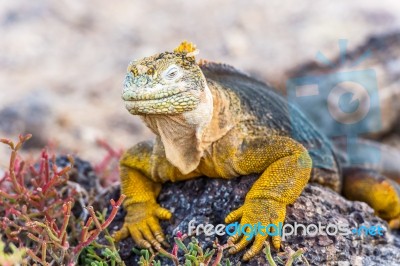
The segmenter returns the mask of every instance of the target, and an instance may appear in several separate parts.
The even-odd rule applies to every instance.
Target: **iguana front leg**
[[[128,197],[123,204],[127,214],[122,228],[114,234],[114,240],[119,241],[131,235],[137,245],[142,248],[149,248],[153,247],[159,249],[162,243],[166,245],[165,237],[159,223],[159,219],[170,219],[172,215],[167,209],[161,207],[156,201],[161,189],[161,183],[170,180],[174,180],[181,179],[186,177],[179,172],[177,168],[170,164],[163,155],[161,149],[154,150],[152,142],[141,142],[126,152],[120,162],[121,192]]]
[[[311,173],[312,161],[307,151],[302,145],[291,139],[286,137],[272,137],[267,139],[245,140],[233,164],[236,171],[243,175],[253,173],[262,172],[261,176],[254,184],[246,196],[244,205],[227,216],[225,222],[230,223],[240,219],[240,225],[247,224],[254,225],[260,222],[263,225],[273,224],[277,225],[284,222],[286,211],[286,206],[292,203],[298,198],[309,179]],[[253,245],[245,254],[243,259],[248,260],[255,256],[262,249],[264,241],[267,239],[268,235],[256,234]],[[235,235],[230,239],[236,244],[228,251],[231,253],[236,253],[243,249],[249,244],[251,240],[244,236],[240,239],[240,235]],[[279,248],[281,241],[280,236],[272,236],[272,242],[275,248]]]

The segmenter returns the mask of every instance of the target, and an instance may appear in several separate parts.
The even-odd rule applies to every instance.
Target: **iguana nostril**
[[[132,73],[128,73],[125,77],[124,84],[124,92],[126,88],[130,88],[133,85],[134,81],[133,76],[132,78]]]
[[[142,86],[146,85],[148,80],[147,79],[145,76],[141,76],[137,78],[136,82],[137,86]]]

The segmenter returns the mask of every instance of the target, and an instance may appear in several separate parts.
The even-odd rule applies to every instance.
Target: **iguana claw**
[[[258,224],[265,226],[272,224],[279,226],[279,224],[284,222],[286,211],[286,206],[283,204],[272,200],[256,199],[252,199],[250,200],[246,200],[243,206],[227,215],[225,222],[228,224],[238,220],[240,220],[240,225],[243,226],[247,224],[251,226]],[[229,250],[229,254],[234,254],[242,250],[253,241],[252,245],[243,256],[243,260],[247,261],[251,259],[261,251],[264,243],[268,237],[267,231],[262,234],[259,232],[253,236],[250,234],[245,235],[241,234],[237,234],[229,238],[228,242],[235,244]],[[277,235],[272,237],[271,242],[276,249],[280,249],[281,240],[281,236]],[[246,227],[246,232],[250,233],[250,227]]]
[[[159,224],[159,219],[166,220],[170,219],[172,215],[167,209],[160,207],[160,205],[155,202],[147,202],[143,203],[135,203],[126,207],[127,214],[125,218],[125,221],[122,227],[119,231],[115,232],[113,236],[115,241],[119,241],[130,236],[131,236],[136,244],[141,248],[149,248],[153,247],[157,250],[161,249],[161,245],[168,246],[168,244],[165,239],[165,236]]]

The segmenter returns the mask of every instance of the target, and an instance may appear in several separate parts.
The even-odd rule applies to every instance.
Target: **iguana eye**
[[[168,80],[173,80],[177,78],[180,72],[179,68],[176,66],[174,65],[170,67],[164,72],[164,78]]]

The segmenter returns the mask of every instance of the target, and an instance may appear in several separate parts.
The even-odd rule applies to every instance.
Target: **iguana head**
[[[165,52],[131,62],[128,67],[122,95],[126,107],[131,114],[145,115],[160,114],[166,114],[173,115],[191,111],[197,108],[202,101],[207,84],[203,74],[195,60],[195,55],[199,52],[192,43],[183,42],[172,52]]]
[[[214,102],[212,94],[203,73],[195,60],[195,56],[198,52],[193,44],[183,41],[173,52],[165,52],[131,62],[128,67],[128,72],[125,79],[122,97],[129,112],[135,115],[140,115],[148,127],[160,138],[165,150],[166,158],[182,172],[186,174],[194,170],[198,165],[203,152],[204,146],[203,136],[205,131],[209,126],[212,119]]]

